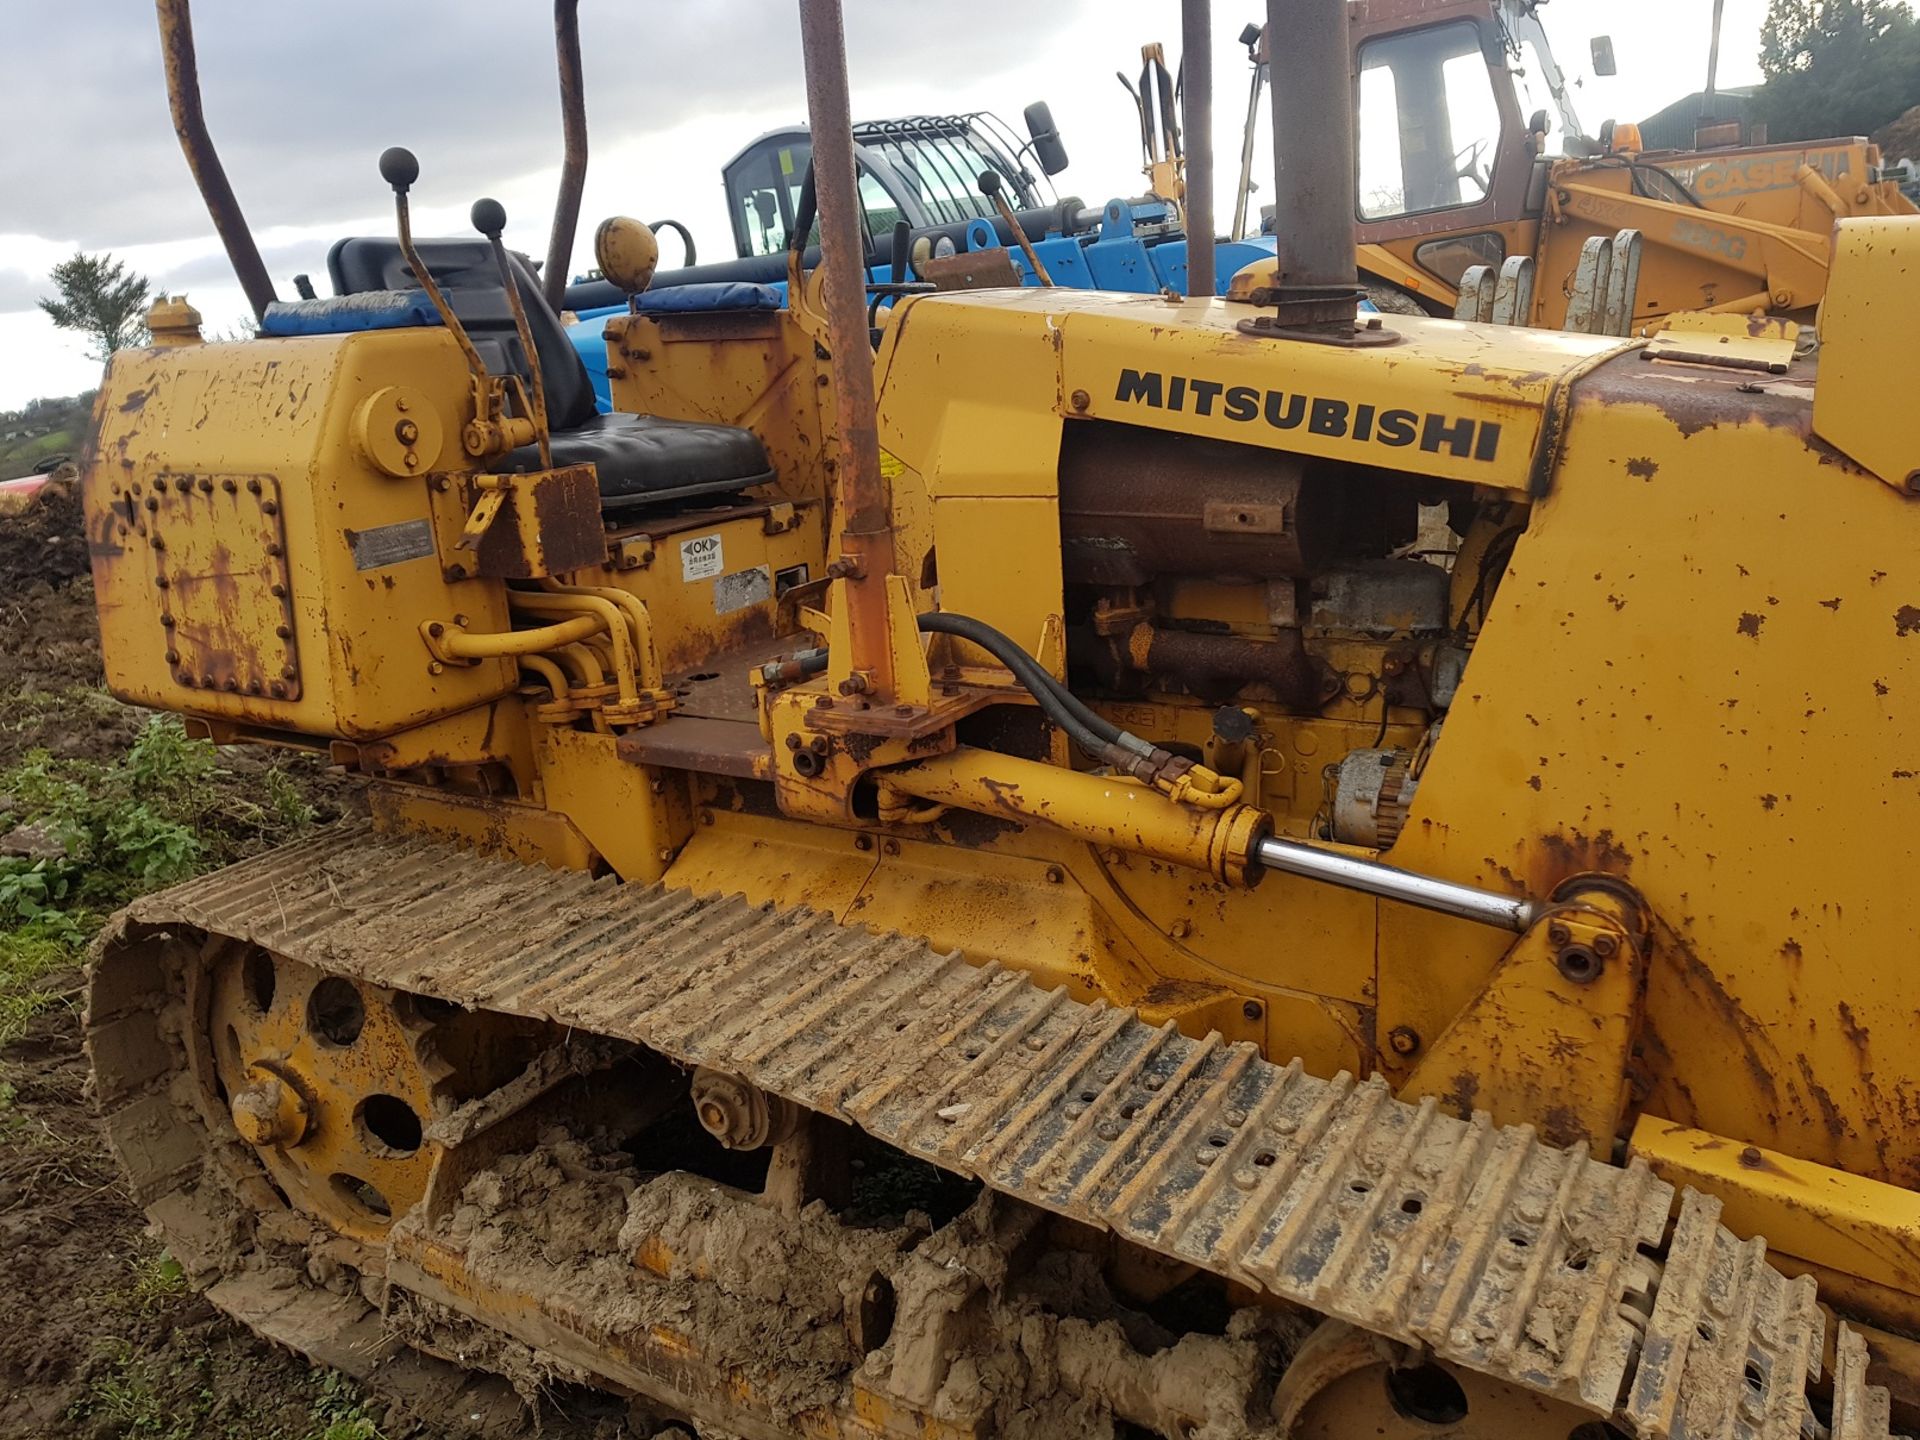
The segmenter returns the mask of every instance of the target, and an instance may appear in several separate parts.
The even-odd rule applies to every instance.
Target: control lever
[[[504,208],[496,199],[482,198],[471,207],[470,218],[475,229],[489,241],[498,274],[506,291],[518,335],[527,363],[532,393],[531,414],[543,469],[552,469],[549,429],[542,369],[532,336],[519,287],[503,245],[502,234],[506,220]]]
[[[1038,256],[1005,195],[1001,179],[998,173],[987,169],[978,176],[978,185],[981,193],[994,204],[1001,219],[1006,223],[1041,285],[1052,286],[1054,282]]]
[[[383,151],[378,162],[379,173],[395,194],[398,239],[401,250],[416,278],[425,290],[444,324],[459,344],[473,378],[481,418],[488,414],[484,401],[489,377],[483,361],[463,326],[415,249],[411,233],[408,191],[419,175],[419,163],[412,151],[396,146]],[[469,435],[467,445],[470,453],[480,453],[474,450]]]

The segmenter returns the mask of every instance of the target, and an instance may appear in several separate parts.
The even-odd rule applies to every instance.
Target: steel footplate
[[[1637,1436],[1789,1440],[1818,1433],[1805,1388],[1819,1377],[1823,1324],[1811,1278],[1788,1279],[1765,1263],[1763,1241],[1741,1241],[1719,1226],[1716,1199],[1684,1191],[1663,1267],[1648,1259],[1665,1240],[1675,1192],[1637,1161],[1623,1169],[1541,1144],[1528,1127],[1504,1128],[1394,1099],[1383,1081],[1318,1077],[1264,1060],[1255,1048],[1148,1026],[1130,1012],[1035,989],[1023,974],[934,952],[923,940],[842,925],[826,915],[516,865],[354,825],[135,902],[121,926],[197,926],[372,982],[641,1042],[686,1063],[714,1065],[1033,1205],[1109,1228],[1131,1241],[1519,1385],[1612,1416]],[[1888,1436],[1885,1395],[1866,1386],[1856,1337],[1842,1330],[1832,1431],[1850,1440]]]

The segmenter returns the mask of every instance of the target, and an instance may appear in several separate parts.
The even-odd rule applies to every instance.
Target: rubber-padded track
[[[1622,1168],[1540,1144],[1529,1127],[1500,1127],[1394,1099],[1382,1079],[1318,1078],[1211,1035],[1198,1041],[1125,1011],[1034,988],[1023,973],[936,952],[920,939],[848,927],[823,914],[531,867],[349,825],[139,901],[120,916],[106,940],[181,926],[239,938],[307,963],[377,983],[643,1043],[686,1063],[713,1065],[1031,1204],[1110,1229],[1129,1240],[1515,1384],[1611,1415],[1637,1436],[1789,1440],[1816,1432],[1805,1389],[1819,1378],[1823,1323],[1811,1278],[1788,1279],[1766,1263],[1763,1240],[1741,1241],[1718,1224],[1719,1201],[1684,1190],[1664,1264],[1646,1259],[1664,1240],[1677,1196],[1639,1161]],[[1860,1337],[1842,1327],[1831,1431],[1846,1440],[1888,1436],[1886,1394],[1867,1385]]]

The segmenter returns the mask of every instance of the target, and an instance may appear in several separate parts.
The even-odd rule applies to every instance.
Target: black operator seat
[[[509,251],[509,259],[543,372],[553,465],[593,464],[606,511],[735,492],[774,481],[773,471],[761,441],[746,428],[627,413],[599,413],[587,369],[525,262]],[[468,333],[490,373],[530,379],[530,371],[488,241],[476,238],[418,240],[415,247]],[[350,237],[336,242],[328,256],[329,273],[336,294],[418,289],[418,282],[395,240],[383,237]],[[490,463],[498,473],[521,473],[540,469],[538,446],[528,444]]]

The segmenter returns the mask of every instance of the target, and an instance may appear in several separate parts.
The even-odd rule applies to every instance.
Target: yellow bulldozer
[[[94,955],[85,1023],[100,1109],[133,1191],[195,1283],[241,1322],[478,1433],[525,1434],[522,1399],[582,1384],[623,1397],[642,1429],[753,1437],[1525,1437],[1529,1440],[1879,1440],[1910,1424],[1920,1387],[1920,1084],[1913,1056],[1920,773],[1910,719],[1920,673],[1920,453],[1891,416],[1920,324],[1920,219],[1842,220],[1814,357],[1744,334],[1705,356],[1628,339],[1357,312],[1347,5],[1276,0],[1279,272],[1244,301],[1026,288],[870,295],[860,245],[839,0],[800,0],[822,262],[790,254],[791,295],[650,292],[651,234],[616,217],[597,231],[600,266],[634,301],[606,330],[615,412],[601,415],[532,268],[503,246],[500,206],[474,204],[475,237],[415,240],[407,216],[421,162],[387,151],[398,233],[339,242],[327,298],[278,301],[206,134],[184,0],[158,0],[177,128],[260,322],[256,339],[210,344],[178,302],[108,368],[81,471],[109,683],[219,742],[305,747],[368,779],[369,818],[133,903]],[[584,151],[570,148],[552,250],[565,264]],[[582,115],[572,4],[560,0],[563,97]]]

